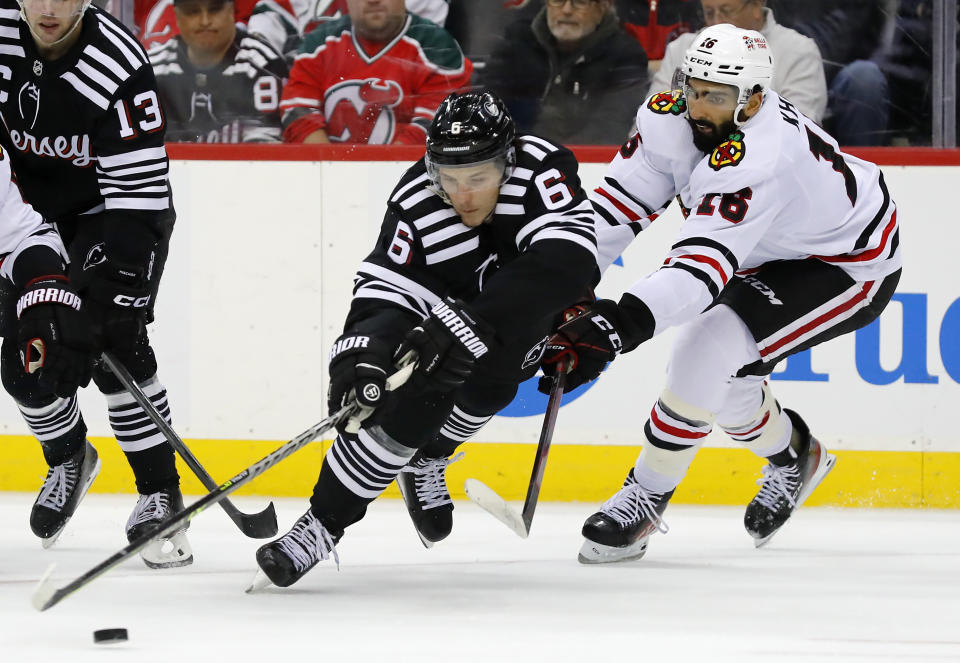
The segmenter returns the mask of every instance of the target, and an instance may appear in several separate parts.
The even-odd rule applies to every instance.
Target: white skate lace
[[[331,554],[339,570],[339,557],[332,536],[310,511],[298,520],[291,531],[279,539],[277,543],[282,552],[292,560],[297,571],[301,571],[319,560],[328,560]]]
[[[770,510],[776,510],[776,501],[784,496],[792,508],[796,506],[796,500],[794,495],[800,483],[800,474],[798,465],[794,464],[784,467],[768,464],[762,469],[762,477],[755,482],[762,487],[755,500]]]
[[[601,506],[600,511],[624,525],[636,522],[645,516],[656,528],[660,532],[665,534],[669,531],[669,527],[656,510],[657,503],[662,499],[664,493],[657,493],[649,492],[637,483],[633,482],[623,488]]]
[[[169,513],[169,497],[167,493],[162,491],[146,495],[140,495],[136,507],[127,522],[126,529],[128,530],[137,525],[150,521],[162,521]]]
[[[443,505],[452,503],[445,481],[445,470],[447,466],[459,460],[464,456],[464,452],[460,452],[450,458],[422,458],[416,464],[404,466],[400,471],[414,474],[417,497],[423,510],[428,510]]]
[[[64,463],[50,468],[44,482],[42,490],[37,500],[37,505],[57,511],[62,509],[77,482],[79,475],[79,465],[71,459]]]

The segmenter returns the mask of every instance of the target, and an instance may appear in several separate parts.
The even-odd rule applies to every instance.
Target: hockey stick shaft
[[[43,611],[53,606],[146,547],[153,539],[166,538],[181,528],[200,512],[218,503],[230,494],[336,426],[352,414],[357,407],[355,401],[343,407],[337,412],[311,427],[207,494],[142,535],[125,547],[66,585],[57,588],[49,578],[51,570],[42,578],[32,597],[33,606],[38,610]],[[387,380],[387,390],[395,390],[408,379],[414,368],[414,363],[408,363]]]
[[[154,539],[167,537],[184,526],[200,512],[222,501],[230,494],[335,426],[355,407],[351,404],[297,436],[267,456],[222,484],[197,501],[189,505],[102,562],[62,587],[54,589],[46,577],[33,595],[34,607],[41,611],[48,609],[145,548]]]
[[[566,372],[565,367],[561,365],[556,373],[549,397],[532,472],[522,512],[522,518],[525,529],[529,533],[536,508],[543,478],[545,471],[547,459],[560,407],[566,379]]]
[[[103,361],[152,421],[208,491],[215,491],[219,486],[204,468],[137,383],[123,364],[109,352],[104,352],[101,357]],[[261,512],[252,514],[243,513],[228,499],[220,499],[219,505],[246,536],[253,538],[268,538],[277,534],[278,528],[275,508],[272,502]]]

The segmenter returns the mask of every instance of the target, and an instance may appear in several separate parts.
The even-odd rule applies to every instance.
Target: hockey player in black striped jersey
[[[781,409],[765,379],[784,358],[871,323],[886,306],[900,278],[901,260],[896,210],[878,166],[842,153],[833,138],[769,88],[775,64],[762,34],[723,24],[704,29],[686,53],[677,90],[654,95],[637,112],[637,133],[619,150],[593,200],[602,222],[598,228],[602,268],[676,196],[687,219],[660,269],[638,281],[617,301],[599,300],[586,315],[564,324],[548,348],[545,364],[573,356],[579,360],[567,383],[570,388],[597,376],[605,363],[670,327],[681,324],[669,362],[665,387],[645,423],[645,446],[621,489],[584,523],[580,561],[590,564],[642,557],[651,533],[667,530],[663,512],[714,422],[730,437],[767,460],[758,493],[745,510],[744,525],[758,547],[768,542],[830,470],[834,460],[796,412]]]
[[[246,28],[234,23],[234,2],[222,0],[174,0],[175,14],[180,34],[150,51],[149,55],[157,80],[161,103],[168,122],[167,141],[222,143],[259,142],[281,142],[281,117],[279,103],[288,68],[281,55],[259,37],[248,34]]]
[[[83,299],[83,308],[92,322],[98,350],[110,350],[129,370],[160,411],[169,418],[166,391],[157,378],[157,364],[144,326],[150,321],[174,221],[164,140],[165,123],[148,57],[137,41],[116,19],[84,0],[0,0],[0,113],[4,125],[0,140],[11,160],[24,199],[57,228],[68,250],[70,284]],[[16,402],[51,468],[30,518],[33,531],[47,546],[55,540],[71,515],[81,488],[68,468],[89,465],[96,452],[86,440],[86,427],[78,408],[76,390],[53,389],[24,370],[10,326],[0,329],[4,337],[0,365],[4,387]],[[97,363],[92,378],[106,398],[111,427],[132,468],[140,496],[125,528],[131,540],[183,505],[173,451],[161,433],[110,371]],[[142,553],[145,563],[154,566],[184,565],[192,560],[184,533],[180,532],[169,556],[157,542]],[[17,298],[5,295],[0,302],[6,321],[12,320]]]
[[[560,314],[590,291],[597,273],[593,211],[579,180],[577,162],[567,149],[529,134],[515,137],[514,125],[502,101],[487,91],[448,96],[441,105],[427,135],[427,155],[407,171],[391,195],[377,245],[357,271],[352,304],[341,335],[330,352],[329,410],[334,413],[355,396],[362,409],[340,432],[326,457],[308,509],[288,534],[258,550],[257,561],[267,579],[280,587],[292,584],[320,560],[336,554],[334,547],[348,526],[362,518],[366,508],[396,477],[411,516],[425,546],[448,536],[452,525],[452,506],[443,476],[456,448],[513,399],[519,383],[535,375],[546,340]],[[410,382],[387,395],[385,379],[409,353],[418,363]]]

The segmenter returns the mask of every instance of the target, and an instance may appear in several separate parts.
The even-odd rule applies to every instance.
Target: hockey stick
[[[521,538],[528,538],[546,466],[546,462],[561,402],[566,376],[565,367],[561,365],[556,373],[550,393],[532,472],[522,512],[518,514],[503,498],[485,484],[475,479],[467,478],[464,485],[467,495],[472,501],[505,524]]]
[[[190,450],[157,409],[150,399],[143,391],[123,364],[109,352],[102,352],[102,360],[153,422],[208,491],[216,491],[217,485]],[[221,507],[246,536],[259,539],[270,538],[278,533],[278,525],[274,506],[271,501],[266,508],[259,513],[249,514],[242,512],[229,500],[223,499],[218,502]]]
[[[48,609],[137,553],[156,538],[167,537],[182,527],[198,514],[209,507],[222,501],[225,497],[336,426],[353,413],[357,406],[355,400],[289,441],[270,454],[222,484],[201,498],[142,535],[125,547],[72,581],[58,588],[50,578],[55,566],[50,566],[41,579],[32,596],[32,603],[37,610],[43,611]],[[394,390],[407,381],[416,364],[410,362],[387,379],[387,390]]]

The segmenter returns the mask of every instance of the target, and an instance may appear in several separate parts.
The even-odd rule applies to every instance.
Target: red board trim
[[[341,145],[232,144],[223,145],[173,143],[166,145],[170,159],[187,160],[243,161],[389,161],[414,162],[424,154],[424,148],[419,146]],[[918,166],[960,166],[960,149],[941,149],[922,147],[873,147],[869,148],[845,148],[845,152],[881,165]],[[618,148],[614,146],[573,146],[572,149],[581,163],[606,163],[612,159]]]

